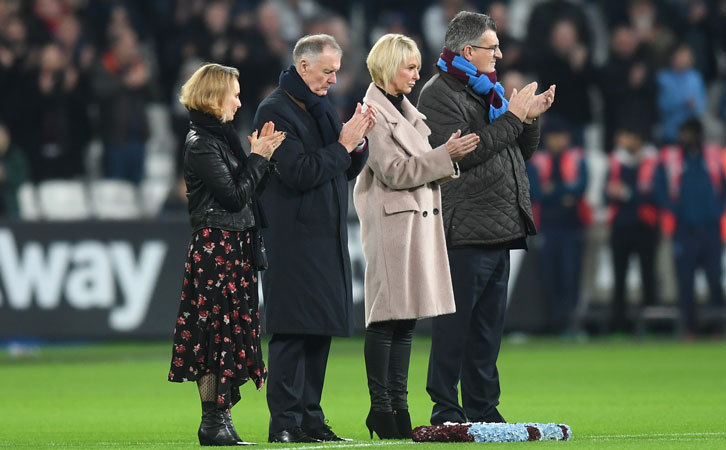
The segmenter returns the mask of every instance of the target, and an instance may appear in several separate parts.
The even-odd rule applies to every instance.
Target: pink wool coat
[[[360,219],[362,247],[366,261],[365,280],[365,302],[366,326],[373,322],[431,317],[455,312],[455,306],[442,221],[440,183],[454,176],[454,166],[444,145],[432,149],[428,142],[429,129],[424,122],[425,117],[405,98],[402,104],[403,116],[375,85],[370,84],[364,102],[378,109],[377,123],[368,135],[369,145],[369,157],[365,167],[358,177],[354,189],[354,203]]]

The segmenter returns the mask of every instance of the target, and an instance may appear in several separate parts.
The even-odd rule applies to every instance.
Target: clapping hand
[[[476,133],[471,133],[461,137],[461,130],[458,130],[454,133],[453,133],[445,145],[452,161],[457,162],[463,158],[467,154],[475,149],[480,139]]]
[[[284,140],[286,136],[286,133],[281,131],[275,131],[273,121],[268,121],[263,126],[260,132],[256,130],[248,137],[251,147],[251,153],[259,154],[269,161],[274,152]]]
[[[532,103],[526,117],[530,120],[537,118],[551,107],[554,101],[556,85],[551,85],[548,90],[543,92],[538,95],[535,95]]]
[[[377,110],[373,107],[369,105],[364,113],[362,105],[358,102],[355,112],[349,121],[343,125],[338,141],[342,145],[344,146],[349,153],[353,151],[363,139],[366,134],[375,126]]]
[[[509,102],[508,110],[516,116],[523,122],[528,119],[530,110],[535,103],[536,98],[535,93],[537,86],[537,82],[531,82],[519,91],[517,89],[513,89]]]

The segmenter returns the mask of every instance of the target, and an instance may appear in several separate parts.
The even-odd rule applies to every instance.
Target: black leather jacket
[[[270,163],[262,156],[252,153],[244,160],[238,159],[234,154],[227,140],[221,123],[200,123],[192,120],[185,142],[184,153],[184,176],[186,184],[191,226],[194,231],[207,227],[217,228],[232,231],[244,231],[256,225],[254,209],[255,193],[262,185]],[[257,224],[260,228],[264,224]]]

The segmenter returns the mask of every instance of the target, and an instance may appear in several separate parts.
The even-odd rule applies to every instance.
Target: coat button
[[[434,208],[433,210],[433,214],[436,215],[440,214],[439,213],[439,212],[438,208]]]
[[[422,215],[424,216],[422,217],[426,217],[428,216],[428,212],[427,211],[423,211]]]

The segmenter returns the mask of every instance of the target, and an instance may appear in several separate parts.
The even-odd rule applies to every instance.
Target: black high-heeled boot
[[[198,432],[199,443],[203,446],[220,446],[253,445],[253,443],[246,442],[241,439],[234,428],[232,421],[231,416],[223,410],[218,409],[214,402],[202,402],[202,420]]]
[[[374,431],[378,435],[379,439],[398,439],[399,437],[398,431],[394,417],[393,412],[376,411],[370,410],[365,422],[370,434],[372,440]]]
[[[412,439],[412,427],[411,422],[410,415],[408,410],[394,410],[393,413],[399,437],[402,439]]]

